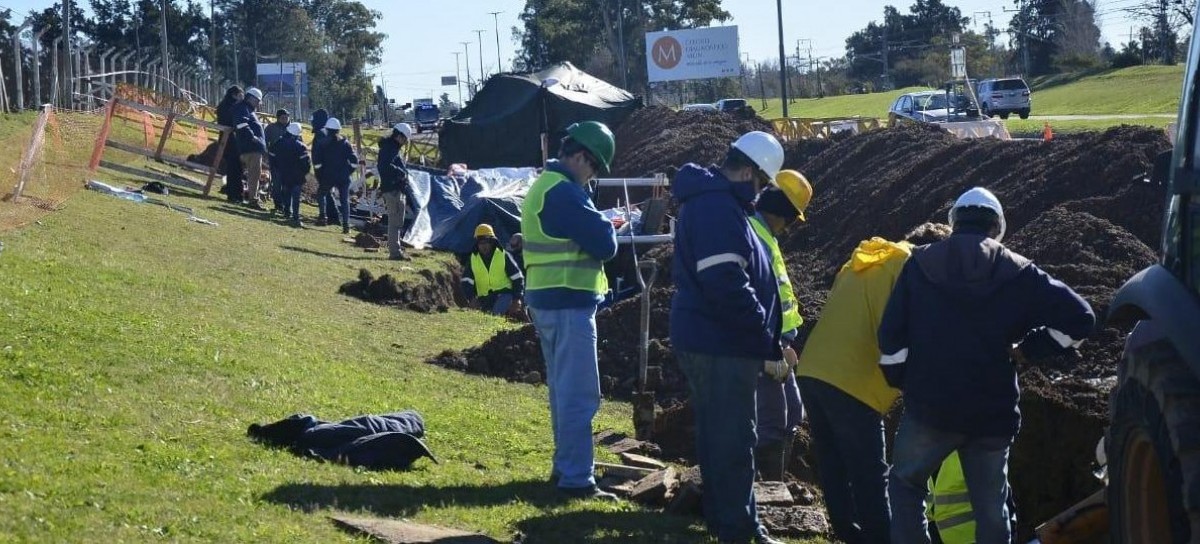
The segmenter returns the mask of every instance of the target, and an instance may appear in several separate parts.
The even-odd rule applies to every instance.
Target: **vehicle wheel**
[[[1200,442],[1197,432],[1200,427],[1200,382],[1169,343],[1159,342],[1125,355],[1122,381],[1113,396],[1110,411],[1111,426],[1106,440],[1109,472],[1107,500],[1109,507],[1113,542],[1177,543],[1200,542]]]
[[[992,118],[994,115],[990,111],[989,107],[986,103],[981,106],[981,114],[986,118]]]
[[[1000,118],[1006,120],[1009,118],[1010,114],[1009,112],[1002,112],[1004,113],[1000,113],[999,116]]]
[[[1027,119],[1030,115],[1030,111],[1028,110],[1024,110],[1018,113],[1021,120]]]

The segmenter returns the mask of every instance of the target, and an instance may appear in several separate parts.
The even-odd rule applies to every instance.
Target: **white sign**
[[[286,74],[291,75],[297,72],[307,73],[307,64],[304,62],[294,63],[296,62],[285,62],[281,63],[278,62],[274,63],[260,63],[256,65],[256,73],[258,76],[277,75]]]
[[[656,82],[733,77],[738,77],[741,73],[737,26],[728,26],[646,33],[647,68],[649,82]]]
[[[966,63],[965,48],[957,47],[951,50],[951,77],[955,79],[963,79],[967,77],[966,68]]]

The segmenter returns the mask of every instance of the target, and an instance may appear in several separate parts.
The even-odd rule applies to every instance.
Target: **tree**
[[[1010,30],[1014,41],[1013,45],[1025,71],[1032,75],[1039,75],[1067,69],[1081,62],[1099,62],[1100,42],[1100,31],[1096,23],[1096,9],[1094,4],[1084,0],[1028,0],[1022,4],[1014,0],[1018,6],[1023,6],[1010,23]]]
[[[876,80],[885,85],[907,86],[917,84],[928,70],[919,69],[918,66],[931,65],[927,59],[927,52],[939,47],[944,55],[948,55],[947,48],[953,34],[960,34],[969,21],[958,8],[945,5],[941,0],[916,0],[907,14],[901,14],[894,6],[885,6],[882,23],[870,22],[867,27],[851,35],[846,41],[846,50],[852,76],[862,80]],[[942,64],[948,64],[948,57]]]
[[[439,109],[447,111],[451,111],[459,109],[457,104],[451,99],[448,92],[444,92],[438,97],[439,103]]]

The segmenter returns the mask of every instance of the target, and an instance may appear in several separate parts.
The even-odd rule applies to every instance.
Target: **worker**
[[[812,438],[810,447],[817,461],[817,481],[823,492],[830,523],[838,540],[851,544],[889,543],[890,519],[887,491],[887,471],[883,416],[891,409],[900,392],[887,385],[878,365],[880,354],[875,340],[882,312],[902,267],[910,255],[913,247],[942,240],[950,236],[950,226],[927,222],[909,232],[900,243],[877,238],[861,241],[836,276],[820,315],[800,354],[797,375]]]
[[[976,524],[976,541],[983,544],[1012,542],[1008,505],[1007,462],[1010,448],[1020,426],[1016,369],[1010,357],[1014,344],[1052,345],[1061,350],[1074,350],[1092,331],[1096,319],[1090,306],[1074,291],[1001,244],[1006,228],[1002,204],[989,190],[976,187],[961,195],[948,213],[953,233],[947,240],[916,249],[903,268],[885,310],[878,334],[882,371],[888,383],[902,391],[905,407],[893,448],[893,465],[889,478],[893,544],[929,543],[924,505],[929,495],[928,479],[952,451],[958,450]]]
[[[412,127],[406,123],[397,123],[388,134],[380,140],[377,167],[380,179],[380,192],[384,200],[387,217],[387,244],[390,260],[412,260],[404,252],[401,245],[402,230],[407,206],[406,196],[409,192],[409,173],[401,150],[408,142],[412,134]]]
[[[317,183],[318,205],[318,218],[316,222],[316,226],[335,225],[339,223],[336,206],[331,195],[331,186],[327,184],[321,170],[320,158],[322,154],[322,146],[329,141],[329,133],[325,128],[328,123],[329,117],[328,112],[324,109],[318,109],[313,112],[311,119],[314,134],[310,146],[314,169],[314,176]]]
[[[235,140],[226,143],[221,161],[222,168],[225,173],[226,184],[221,191],[227,195],[229,202],[239,204],[243,202],[245,189],[240,158]],[[234,85],[228,88],[224,96],[216,108],[216,120],[219,125],[233,128],[236,124],[234,114],[235,106],[243,100],[245,92],[238,86]]]
[[[586,186],[600,174],[608,174],[615,149],[615,140],[609,128],[602,123],[589,121],[569,125],[556,160],[547,161],[544,170],[529,189],[522,206],[521,229],[524,235],[527,277],[525,298],[539,336],[546,365],[551,418],[555,447],[550,479],[561,493],[568,497],[616,500],[616,496],[598,489],[595,484],[592,421],[601,403],[597,351],[596,310],[609,289],[602,263],[616,256],[617,246],[614,227],[595,207]]]
[[[326,138],[315,151],[314,168],[318,169],[318,178],[321,182],[317,200],[325,206],[322,215],[326,217],[336,214],[341,220],[343,234],[349,234],[349,189],[351,177],[358,165],[359,160],[348,140],[340,134],[341,124],[337,118],[330,117],[325,126]],[[339,206],[335,206],[331,193],[333,189],[337,189]]]
[[[262,100],[262,92],[253,86],[246,90],[244,98],[234,109],[236,144],[245,175],[249,197],[248,206],[258,210],[264,210],[259,199],[260,180],[262,172],[262,165],[267,150],[264,130],[255,113]]]
[[[784,344],[784,358],[788,365],[780,369],[782,374],[772,376],[764,372],[758,377],[756,397],[757,415],[755,462],[760,478],[765,481],[783,481],[794,435],[802,420],[803,408],[793,369],[797,361],[796,353],[791,346],[803,321],[800,314],[798,301],[792,287],[783,254],[776,239],[795,223],[806,219],[804,213],[812,196],[812,187],[803,175],[793,170],[783,170],[775,177],[775,184],[761,191],[755,203],[755,214],[749,218],[751,227],[769,253],[778,288]]]
[[[525,277],[511,255],[500,246],[493,227],[487,224],[481,224],[476,227],[474,234],[476,243],[475,248],[468,257],[461,282],[464,296],[472,306],[495,315],[506,315],[519,309],[524,292]]]
[[[311,159],[307,148],[301,140],[302,126],[293,122],[286,127],[285,134],[273,143],[269,150],[271,168],[275,175],[271,184],[279,186],[283,194],[285,219],[289,218],[293,227],[304,228],[299,213],[301,191],[311,167]]]
[[[275,121],[265,126],[265,139],[269,157],[272,145],[287,133],[287,128],[290,123],[290,113],[285,109],[279,109],[276,113]],[[286,219],[288,215],[285,205],[286,201],[282,182],[273,166],[273,162],[268,157],[268,164],[271,177],[270,187],[272,199],[274,205],[273,214],[277,214]]]
[[[696,447],[705,488],[703,509],[708,527],[721,542],[775,543],[758,520],[752,487],[755,475],[756,384],[760,371],[782,376],[786,365],[782,351],[781,307],[770,255],[753,230],[748,217],[758,189],[772,182],[781,169],[784,153],[781,144],[770,134],[756,131],[745,134],[732,143],[721,166],[705,168],[691,163],[680,168],[672,184],[673,197],[681,204],[674,241],[672,276],[677,287],[670,312],[670,339],[677,359],[688,381],[696,419]]]

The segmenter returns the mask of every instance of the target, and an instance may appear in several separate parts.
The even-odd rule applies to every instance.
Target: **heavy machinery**
[[[1110,428],[1106,438],[1109,483],[1107,491],[1112,543],[1200,543],[1200,146],[1200,40],[1195,30],[1191,39],[1174,151],[1160,157],[1150,181],[1166,184],[1168,197],[1161,261],[1130,279],[1115,295],[1108,318],[1112,322],[1136,322],[1118,367],[1118,383],[1110,403]]]

